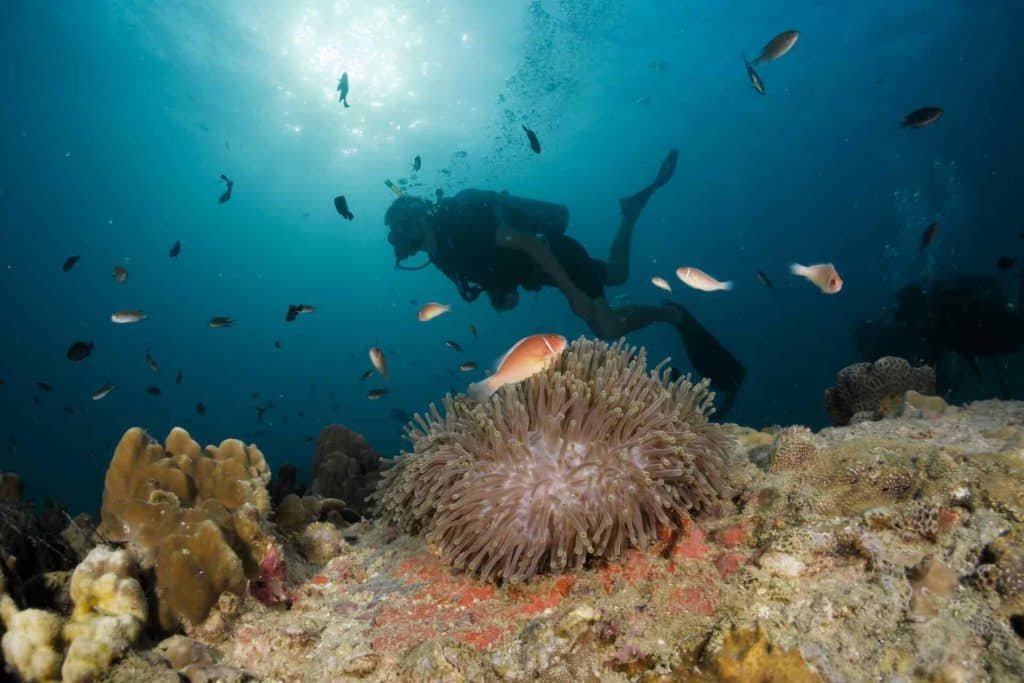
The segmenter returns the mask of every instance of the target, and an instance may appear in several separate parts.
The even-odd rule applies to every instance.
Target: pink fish
[[[469,385],[468,394],[478,401],[486,400],[505,384],[516,383],[524,380],[535,374],[544,370],[561,355],[569,343],[564,336],[552,334],[538,334],[521,339],[498,361],[496,371],[484,380]]]

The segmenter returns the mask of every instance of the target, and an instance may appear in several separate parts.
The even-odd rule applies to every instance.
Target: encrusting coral
[[[862,362],[845,367],[838,373],[836,386],[825,390],[825,404],[834,425],[847,425],[854,421],[878,419],[884,411],[887,402],[901,399],[908,390],[930,395],[935,393],[935,373],[933,368],[925,366],[915,368],[902,358],[886,356],[872,363]]]
[[[107,539],[134,543],[144,568],[155,570],[155,591],[159,623],[167,632],[199,624],[223,591],[244,594],[248,578],[258,585],[267,585],[266,568],[283,571],[277,559],[280,555],[272,539],[263,532],[262,524],[271,506],[266,486],[271,474],[260,450],[232,438],[202,450],[183,428],[172,429],[163,448],[138,427],[126,431],[116,450],[106,475],[100,531]]]
[[[684,377],[672,382],[663,363],[648,372],[645,351],[624,345],[581,339],[573,343],[549,369],[503,389],[484,403],[446,397],[443,416],[433,404],[427,417],[418,415],[406,431],[415,448],[386,473],[378,497],[380,514],[406,532],[424,532],[448,562],[483,578],[519,582],[543,571],[581,567],[589,557],[616,559],[629,547],[642,548],[656,536],[660,527],[675,527],[690,510],[703,510],[731,493],[725,478],[727,438],[718,426],[707,422],[713,397],[706,381],[694,384]]]

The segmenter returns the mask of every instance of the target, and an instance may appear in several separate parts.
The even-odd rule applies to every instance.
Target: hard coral
[[[451,564],[485,578],[521,582],[540,572],[582,566],[588,557],[619,558],[629,546],[643,547],[656,536],[660,526],[674,526],[689,510],[705,508],[730,494],[724,475],[727,463],[726,437],[719,427],[707,421],[713,397],[705,380],[694,385],[685,377],[672,382],[662,364],[648,372],[645,352],[637,348],[579,339],[550,368],[518,384],[507,386],[483,404],[445,397],[443,417],[433,404],[427,417],[417,415],[407,432],[415,450],[387,473],[378,496],[380,514],[406,532],[423,531]]]
[[[886,401],[903,396],[909,389],[925,394],[935,394],[935,374],[933,368],[926,366],[914,368],[904,359],[887,355],[872,363],[862,362],[845,367],[837,374],[837,386],[825,390],[825,404],[834,425],[848,425],[854,417],[872,419],[881,417],[879,411]]]
[[[322,430],[318,438],[312,465],[311,493],[318,496],[343,500],[348,507],[361,515],[367,515],[370,507],[366,499],[376,488],[384,466],[384,461],[362,435],[341,425],[330,425]]]
[[[273,542],[262,532],[261,524],[271,505],[266,488],[270,473],[260,450],[231,439],[203,450],[179,427],[171,431],[163,448],[137,427],[124,434],[106,474],[100,531],[111,540],[132,542],[142,560],[143,567],[155,569],[156,597],[160,626],[169,631],[201,622],[222,592],[244,593],[247,577],[257,578],[264,555],[273,548]]]

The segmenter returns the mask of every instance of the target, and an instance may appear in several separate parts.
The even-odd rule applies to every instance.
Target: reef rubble
[[[104,675],[107,681],[176,680],[179,674],[187,680],[332,681],[1020,681],[1024,657],[1024,402],[983,401],[957,407],[909,391],[891,417],[813,432],[799,427],[755,430],[727,423],[733,497],[681,518],[644,551],[629,549],[619,561],[595,561],[565,573],[543,574],[518,584],[484,581],[447,566],[429,541],[377,520],[316,522],[286,530],[268,528],[287,568],[287,601],[274,603],[243,592],[223,594],[204,622],[159,644],[152,625],[133,650]]]

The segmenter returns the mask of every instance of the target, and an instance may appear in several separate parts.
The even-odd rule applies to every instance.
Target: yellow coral
[[[5,662],[25,681],[34,682],[55,681],[60,680],[61,673],[60,669],[62,660],[60,639],[63,620],[59,615],[39,609],[32,608],[13,613],[5,621],[7,632],[3,635],[2,646]]]
[[[72,574],[70,593],[75,606],[71,618],[63,630],[64,637],[70,644],[62,670],[63,681],[82,682],[94,680],[130,647],[140,636],[148,611],[142,588],[135,576],[136,566],[129,554],[124,550],[114,551],[104,547],[94,548]]]
[[[818,683],[822,680],[819,675],[810,669],[798,649],[783,651],[773,646],[761,628],[741,631],[734,629],[726,636],[722,648],[715,656],[712,663],[720,683]]]

